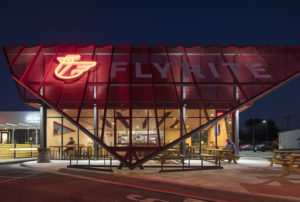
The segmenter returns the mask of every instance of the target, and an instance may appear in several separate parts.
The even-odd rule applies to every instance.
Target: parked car
[[[259,151],[265,152],[266,151],[273,151],[274,148],[272,146],[264,144],[258,144],[260,145],[256,145],[254,148],[254,152]]]
[[[253,145],[249,144],[245,144],[240,146],[240,151],[248,151],[253,150]]]

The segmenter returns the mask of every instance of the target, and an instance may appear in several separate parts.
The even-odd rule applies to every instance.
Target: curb
[[[31,159],[26,159],[20,160],[22,159],[14,161],[0,162],[0,165],[13,164],[21,163],[31,161],[36,161],[37,159],[38,158],[35,158]]]

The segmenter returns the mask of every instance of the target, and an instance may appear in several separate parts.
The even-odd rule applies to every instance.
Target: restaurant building
[[[151,46],[146,45],[132,46],[128,44],[116,46],[111,44],[98,46],[94,44],[84,45],[42,45],[30,46],[22,45],[3,47],[9,67],[11,75],[16,82],[19,92],[24,103],[40,110],[40,148],[51,148],[52,158],[62,159],[66,157],[63,147],[67,145],[71,137],[75,140],[77,151],[81,155],[87,154],[97,157],[107,153],[115,157],[122,163],[132,169],[155,157],[164,151],[173,147],[179,148],[184,156],[188,152],[195,155],[199,154],[204,147],[225,147],[227,137],[238,144],[238,129],[239,112],[247,108],[255,101],[300,75],[300,46],[263,46],[259,47],[249,46],[238,47],[234,45],[223,47],[217,45],[204,47],[199,45],[186,47],[182,45],[172,46],[161,45]]]

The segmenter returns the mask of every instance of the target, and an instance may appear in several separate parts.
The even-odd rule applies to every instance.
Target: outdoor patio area
[[[276,197],[294,200],[299,199],[300,195],[300,177],[299,173],[291,172],[290,175],[286,175],[280,165],[274,165],[270,167],[270,162],[264,157],[258,157],[261,156],[265,156],[272,155],[272,153],[260,153],[242,152],[242,154],[250,156],[256,154],[256,157],[241,157],[237,164],[225,162],[221,162],[222,169],[184,171],[159,173],[160,167],[155,168],[146,166],[149,165],[155,165],[160,166],[159,162],[153,161],[146,162],[144,169],[140,169],[130,170],[125,167],[122,169],[113,168],[113,173],[104,172],[92,170],[83,170],[85,172],[97,174],[104,180],[106,177],[111,178],[122,179],[122,177],[130,178],[132,181],[147,180],[151,185],[163,186],[164,183],[202,188],[214,190],[220,190],[228,192],[234,192]],[[47,172],[52,172],[59,173],[63,175],[68,175],[83,171],[82,169],[66,168],[70,161],[64,160],[52,160],[51,163],[38,164],[34,161],[22,163],[23,166]],[[104,160],[95,161],[91,160],[90,165],[104,164]],[[190,164],[194,166],[196,165],[200,165],[200,160],[191,160]],[[176,165],[180,166],[180,163],[168,161],[165,165]],[[80,160],[79,164],[84,165],[88,165],[88,160]],[[119,161],[113,160],[112,165],[118,165]],[[207,166],[214,165],[205,161],[204,165]],[[187,166],[189,161],[184,161]],[[106,161],[106,165],[110,162]],[[75,165],[76,161],[73,162]]]

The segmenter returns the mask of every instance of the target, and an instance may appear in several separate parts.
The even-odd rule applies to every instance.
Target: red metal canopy
[[[234,46],[221,47],[216,45],[204,47],[199,45],[188,47],[181,45],[169,47],[163,45],[150,46],[146,44],[138,46],[132,46],[128,44],[118,46],[108,45],[97,46],[93,44],[85,45],[46,45],[28,46],[24,44],[17,46],[7,46],[3,47],[6,55],[12,77],[17,81],[25,100],[33,100],[37,98],[48,104],[81,128],[84,132],[131,168],[135,167],[168,148],[191,136],[205,126],[214,122],[226,115],[269,92],[299,75],[300,69],[300,46],[247,46],[240,47]],[[122,109],[154,109],[156,113],[159,108],[180,110],[184,129],[185,131],[183,108],[203,109],[208,122],[189,133],[185,133],[178,139],[170,144],[164,146],[160,145],[156,148],[137,148],[130,144],[127,148],[129,152],[124,156],[120,156],[116,147],[108,147],[103,141],[103,133],[96,136],[81,126],[82,109],[95,109],[93,108],[104,109],[103,122],[104,129],[107,108]],[[207,109],[215,109],[226,110],[223,115],[212,120],[207,113]],[[141,150],[153,149],[151,153],[142,159],[133,159],[136,149]],[[77,109],[77,116],[69,114],[67,109]],[[156,114],[156,124],[160,120]],[[235,91],[238,87],[238,99]]]

